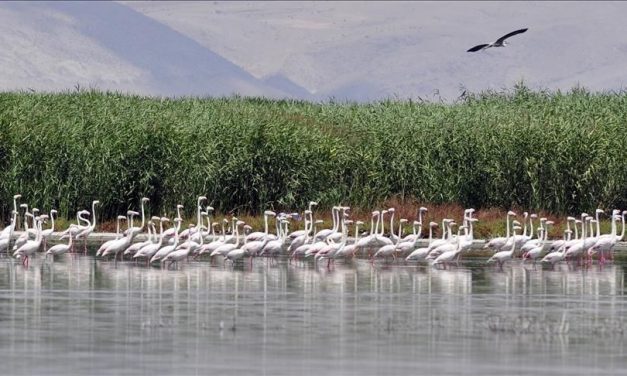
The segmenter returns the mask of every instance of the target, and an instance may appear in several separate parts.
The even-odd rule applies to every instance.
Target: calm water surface
[[[500,271],[475,260],[449,270],[402,266],[373,267],[365,261],[337,265],[334,269],[256,260],[252,269],[211,266],[206,262],[183,263],[178,270],[163,270],[130,264],[98,261],[89,256],[71,257],[67,255],[52,264],[36,257],[28,269],[7,259],[0,259],[0,361],[3,375],[129,374],[234,375],[294,375],[454,374],[517,375],[561,374],[566,375],[627,374],[625,270],[623,264],[575,271],[564,266],[556,270],[526,269],[516,262]]]

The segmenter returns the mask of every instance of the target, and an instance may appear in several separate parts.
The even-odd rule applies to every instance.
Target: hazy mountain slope
[[[144,83],[149,78],[148,74],[105,48],[95,43],[75,28],[75,20],[60,12],[21,4],[0,3],[0,86],[2,90],[24,89],[47,90],[71,89],[77,84],[96,86],[103,89],[109,88],[124,91],[140,87],[148,88]]]
[[[462,85],[473,90],[509,86],[521,79],[536,87],[569,88],[578,83],[596,90],[621,87],[627,84],[621,63],[627,59],[627,27],[622,17],[627,13],[627,3],[615,2],[351,2],[195,2],[175,3],[127,2],[123,3],[178,30],[243,67],[257,77],[281,73],[297,84],[322,97],[339,95],[360,98],[388,96],[428,96],[438,89],[444,97],[453,98],[459,94]],[[475,44],[492,41],[504,34],[519,27],[530,27],[528,33],[511,38],[511,46],[473,54],[464,52]]]
[[[57,59],[69,63],[69,68],[62,70],[48,67],[45,63],[25,69],[10,61],[22,52],[21,48],[5,57],[6,64],[33,77],[41,76],[49,78],[49,88],[68,85],[63,78],[55,77],[64,75],[73,81],[94,82],[96,86],[104,88],[117,88],[118,77],[131,77],[122,87],[136,92],[171,95],[228,95],[232,93],[281,97],[286,95],[279,87],[265,84],[244,70],[186,36],[155,20],[115,2],[47,2],[43,3],[9,3],[4,11],[16,14],[21,20],[12,27],[27,30],[17,32],[7,42],[14,38],[27,44],[35,28],[43,31],[47,38],[37,41],[40,50],[55,51],[61,46]],[[80,76],[71,68],[77,65],[84,66],[90,75]],[[113,65],[108,61],[101,61],[101,54],[118,63]],[[21,60],[30,61],[28,54]]]
[[[510,87],[520,79],[535,88],[567,89],[579,84],[594,90],[614,90],[627,86],[623,62],[627,60],[627,25],[622,18],[627,12],[627,2],[354,2],[146,2],[123,1],[119,2],[0,2],[0,89],[31,88],[38,90],[70,89],[77,85],[161,95],[227,95],[233,93],[309,99],[339,99],[370,100],[391,97],[453,100],[466,88],[475,91]],[[519,27],[529,27],[529,32],[512,38],[508,48],[496,48],[473,54],[464,52],[475,44],[492,41],[504,34]]]

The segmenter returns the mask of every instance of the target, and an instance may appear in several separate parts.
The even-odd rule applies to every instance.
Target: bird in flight
[[[467,52],[474,52],[486,49],[492,47],[503,47],[507,45],[505,41],[506,39],[515,35],[520,34],[525,32],[529,29],[527,28],[523,28],[525,29],[518,29],[520,30],[513,31],[497,39],[495,42],[487,44],[480,44],[473,47],[467,50]]]

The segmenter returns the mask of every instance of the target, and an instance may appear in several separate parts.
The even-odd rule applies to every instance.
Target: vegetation
[[[508,91],[471,94],[454,104],[388,100],[375,103],[320,103],[240,97],[162,99],[92,91],[53,94],[35,93],[0,93],[0,215],[7,221],[14,193],[22,193],[24,201],[46,210],[53,207],[67,218],[73,218],[77,210],[89,207],[93,198],[102,201],[102,219],[110,219],[130,208],[137,209],[140,197],[149,196],[152,212],[172,212],[177,202],[185,205],[188,216],[194,214],[196,196],[205,194],[216,211],[254,214],[266,208],[304,208],[309,200],[318,200],[324,209],[338,203],[369,210],[391,198],[401,203],[408,201],[435,204],[452,203],[479,208],[504,208],[515,207],[559,213],[578,213],[596,208],[627,208],[627,131],[627,93],[590,93],[579,88],[566,92],[534,92],[520,85]]]

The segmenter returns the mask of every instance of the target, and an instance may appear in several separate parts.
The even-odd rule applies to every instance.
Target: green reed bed
[[[172,212],[177,203],[185,204],[187,215],[195,213],[195,198],[203,193],[219,212],[257,213],[264,208],[304,208],[309,200],[318,200],[324,209],[338,203],[369,209],[392,197],[436,204],[449,202],[480,208],[513,206],[559,213],[575,213],[596,208],[627,208],[627,93],[592,94],[580,89],[567,92],[533,92],[520,85],[508,92],[474,94],[455,104],[388,101],[364,104],[331,102],[315,103],[238,97],[162,99],[92,91],[52,94],[28,93],[0,93],[0,211],[4,222],[8,218],[13,194],[20,192],[24,201],[45,210],[56,207],[62,216],[71,218],[94,199],[102,201],[99,218],[110,219],[129,208],[137,209],[140,197],[149,196],[152,213]]]

